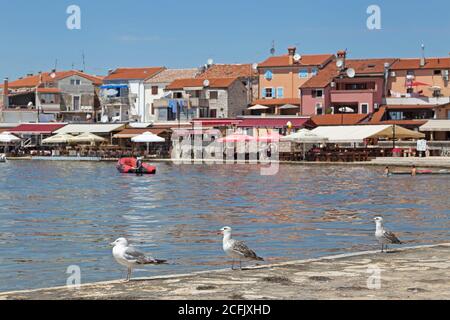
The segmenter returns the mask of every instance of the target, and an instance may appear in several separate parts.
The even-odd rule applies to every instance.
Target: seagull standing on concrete
[[[388,249],[388,244],[402,244],[402,242],[397,238],[395,234],[389,231],[384,228],[383,221],[384,221],[382,217],[375,217],[374,220],[376,224],[376,229],[375,236],[382,247],[381,248],[381,252],[384,252],[384,248],[386,248],[386,253]]]
[[[114,247],[112,251],[113,256],[118,263],[128,268],[128,272],[127,277],[125,281],[129,282],[131,278],[132,271],[136,266],[141,265],[146,265],[151,264],[155,265],[162,264],[166,263],[166,260],[160,260],[147,256],[133,247],[129,245],[128,240],[124,238],[119,238],[114,242],[110,244]]]
[[[224,236],[223,241],[223,249],[226,254],[233,259],[232,270],[234,269],[235,260],[239,260],[240,266],[240,270],[242,270],[242,261],[264,261],[264,259],[256,255],[256,253],[249,248],[244,242],[235,240],[231,238],[232,229],[229,227],[225,227],[220,230],[222,235]]]

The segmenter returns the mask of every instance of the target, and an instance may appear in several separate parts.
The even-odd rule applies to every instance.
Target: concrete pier
[[[380,253],[376,251],[348,254],[315,259],[287,262],[274,265],[266,265],[249,268],[242,271],[220,270],[134,280],[128,283],[120,281],[86,284],[77,289],[70,289],[65,287],[13,292],[0,293],[0,300],[28,300],[45,299],[56,300],[65,299],[114,300],[118,299],[133,300],[145,299],[154,300],[200,300],[217,299],[234,300],[275,299],[279,300],[378,299],[388,300],[409,299],[450,299],[450,243],[436,245],[393,249],[390,253]]]

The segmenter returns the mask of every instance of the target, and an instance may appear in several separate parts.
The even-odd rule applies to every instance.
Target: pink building
[[[329,64],[314,77],[301,86],[301,95],[302,115],[310,115],[308,116],[327,114],[351,113],[358,114],[370,114],[379,108],[383,102],[386,91],[386,75],[390,67],[396,60],[392,59],[346,59],[346,54],[343,50],[337,53],[337,60]]]

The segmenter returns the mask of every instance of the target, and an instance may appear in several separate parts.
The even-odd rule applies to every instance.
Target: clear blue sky
[[[268,56],[272,40],[276,41],[277,54],[284,53],[287,46],[296,45],[301,53],[334,53],[338,50],[347,48],[351,58],[372,57],[415,57],[420,55],[420,44],[425,43],[427,56],[447,56],[450,51],[450,0],[419,1],[415,0],[352,0],[339,1],[261,0],[129,0],[125,1],[109,0],[38,0],[0,0],[0,34],[2,41],[0,53],[0,77],[16,78],[27,73],[51,70],[58,58],[58,69],[69,69],[73,63],[77,69],[81,68],[82,52],[86,55],[86,72],[105,74],[107,70],[122,66],[198,67],[212,57],[218,63],[260,62]],[[81,7],[82,30],[67,30],[66,25],[66,9],[71,3]],[[381,7],[382,30],[370,31],[366,28],[367,7],[374,3]]]

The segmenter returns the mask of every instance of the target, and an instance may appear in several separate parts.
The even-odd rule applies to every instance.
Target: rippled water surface
[[[449,240],[450,214],[450,176],[409,176],[383,177],[379,168],[338,166],[334,167],[283,165],[276,176],[260,176],[260,167],[251,165],[191,165],[181,166],[159,163],[157,176],[139,177],[119,174],[112,163],[24,162],[0,163],[0,291],[66,285],[68,265],[81,266],[83,282],[110,280],[122,277],[124,272],[113,260],[109,243],[121,236],[129,238],[137,247],[158,257],[169,259],[172,264],[135,271],[137,277],[221,268],[229,265],[221,250],[221,240],[216,231],[226,225],[233,226],[235,237],[244,240],[269,262],[274,262],[378,248],[373,236],[373,216],[384,215],[388,227],[411,245],[436,243]]]

